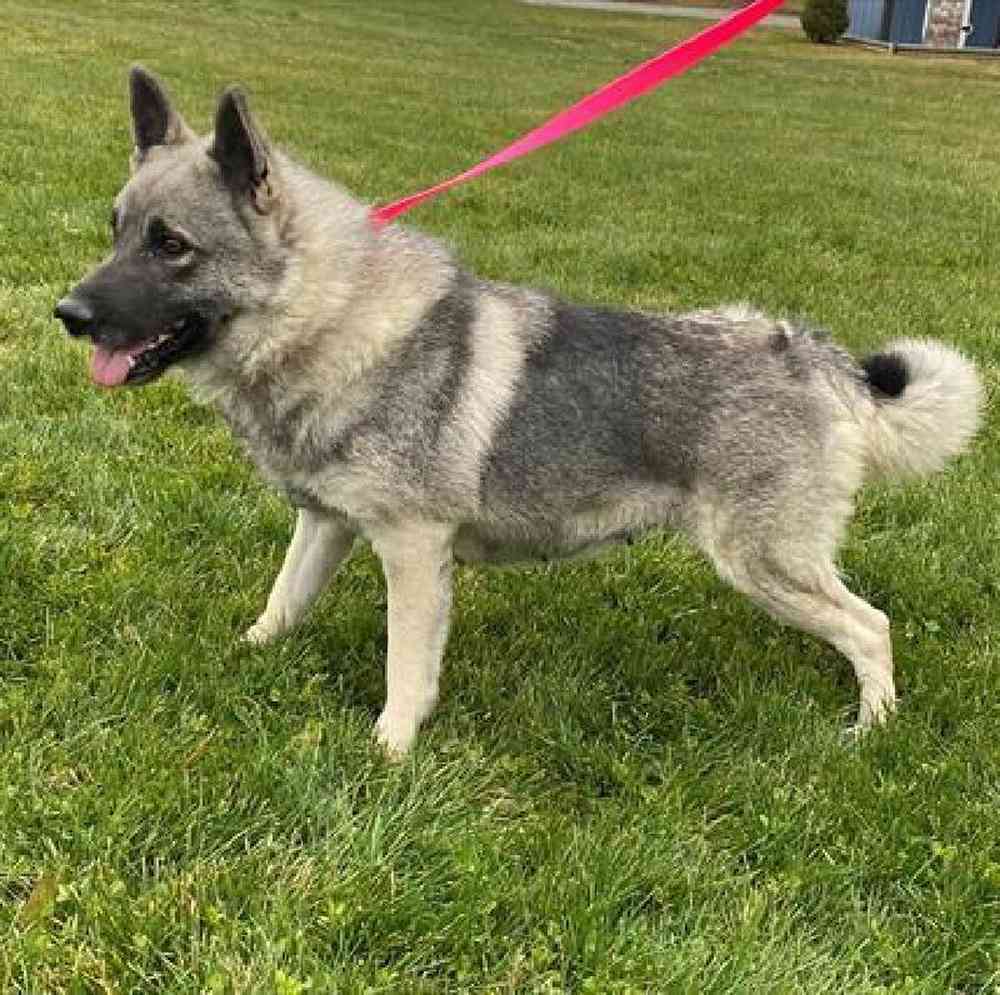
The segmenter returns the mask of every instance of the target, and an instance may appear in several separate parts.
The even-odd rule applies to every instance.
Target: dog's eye
[[[186,255],[191,248],[187,241],[177,234],[167,231],[163,231],[156,240],[154,248],[156,253],[162,257],[171,258],[179,258]]]
[[[179,256],[185,253],[189,249],[184,241],[174,236],[165,236],[160,243],[159,249],[164,255],[171,256]]]
[[[147,240],[148,250],[156,256],[170,258],[178,258],[186,255],[192,248],[188,241],[179,233],[169,228],[161,218],[154,217],[150,222],[147,232]]]

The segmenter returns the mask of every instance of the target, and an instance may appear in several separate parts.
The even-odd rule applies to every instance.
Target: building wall
[[[965,0],[928,0],[929,12],[927,28],[924,40],[925,44],[936,47],[955,48],[960,44],[962,22],[965,9]]]

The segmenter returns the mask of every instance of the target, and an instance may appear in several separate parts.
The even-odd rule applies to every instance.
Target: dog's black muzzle
[[[86,335],[92,333],[95,317],[94,312],[90,305],[70,294],[59,301],[54,307],[54,317],[63,322],[68,334],[75,337]]]
[[[138,385],[157,379],[171,364],[210,348],[213,332],[227,317],[218,307],[160,293],[145,273],[106,264],[78,284],[54,306],[54,317],[61,321],[70,337],[90,337],[95,349],[92,373],[101,386]]]

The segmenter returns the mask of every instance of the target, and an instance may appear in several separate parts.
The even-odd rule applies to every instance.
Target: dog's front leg
[[[333,572],[350,550],[354,537],[345,520],[337,516],[303,508],[299,510],[294,534],[262,615],[244,636],[245,641],[256,644],[265,643],[296,625],[324,588]]]
[[[440,667],[448,631],[451,601],[453,550],[452,546],[453,530],[447,526],[422,524],[410,527],[402,526],[379,530],[372,538],[373,546],[381,560],[387,584],[388,606],[387,696],[385,706],[376,724],[376,738],[392,754],[402,754],[410,747],[420,724],[430,713],[437,699]]]

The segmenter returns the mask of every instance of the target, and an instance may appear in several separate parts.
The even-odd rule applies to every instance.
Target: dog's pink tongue
[[[131,367],[130,358],[145,349],[148,343],[139,343],[134,346],[115,350],[111,350],[104,346],[96,345],[93,354],[91,364],[91,375],[93,382],[101,386],[110,387],[121,385],[126,381]]]

